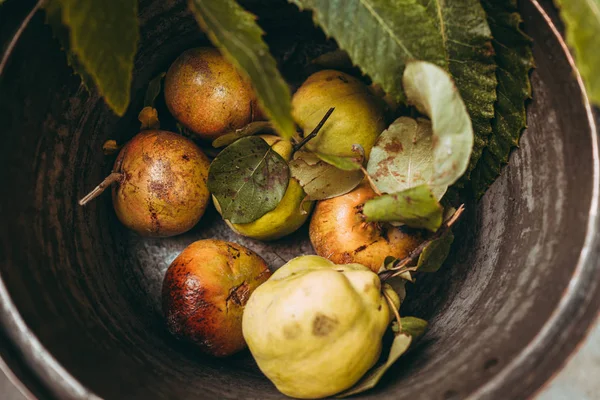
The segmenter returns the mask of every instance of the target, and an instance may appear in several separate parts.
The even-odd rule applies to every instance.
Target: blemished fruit
[[[165,78],[164,87],[164,92],[166,104],[170,112],[182,125],[202,138],[208,140],[212,140],[227,132],[240,128],[255,120],[263,119],[254,90],[248,80],[241,76],[233,65],[226,60],[217,49],[213,48],[200,47],[187,50],[180,55],[170,67]]]
[[[254,252],[238,244],[210,239],[197,241],[188,246],[171,264],[164,279],[162,292],[163,308],[168,328],[176,337],[195,344],[205,353],[217,357],[224,357],[235,353],[247,347],[242,333],[242,315],[246,304],[253,291],[269,278],[271,274],[264,260]]]
[[[321,120],[329,108],[334,106],[335,110],[321,129],[316,137],[307,143],[307,149],[337,156],[353,156],[352,145],[359,144],[364,148],[367,158],[377,138],[386,127],[385,114],[385,104],[382,99],[372,94],[368,87],[359,80],[347,74],[333,70],[324,70],[311,75],[294,94],[292,100],[292,113],[296,122],[304,131],[305,136],[309,134]]]
[[[233,224],[226,220],[226,223],[238,234],[255,239],[267,241],[275,240],[288,235],[294,232],[302,226],[307,220],[314,205],[314,201],[304,201],[306,195],[297,180],[290,178],[286,192],[277,207],[251,223],[241,224]],[[273,135],[260,135],[279,155],[287,161],[291,160],[292,152],[292,144],[288,141]],[[220,208],[217,201],[213,197],[216,208],[220,213]]]
[[[209,160],[196,144],[182,136],[171,132],[156,130],[148,130],[138,134],[122,148],[115,162],[113,173],[119,173],[120,177],[112,189],[113,205],[118,218],[124,225],[143,236],[162,237],[174,236],[186,232],[198,223],[204,213],[210,198],[207,183]]]
[[[336,263],[358,263],[364,265],[377,273],[387,255],[400,259],[409,255],[424,239],[418,231],[406,231],[388,224],[369,223],[364,221],[361,211],[362,206],[368,200],[376,196],[368,183],[364,182],[355,189],[345,195],[326,200],[318,201],[310,223],[309,234],[311,242],[316,253]]]
[[[375,364],[381,352],[382,338],[393,317],[393,313],[382,292],[389,296],[396,309],[400,304],[400,299],[390,286],[381,282],[377,274],[359,264],[337,265],[320,256],[301,256],[290,261],[274,273],[271,278],[257,289],[250,297],[243,316],[243,333],[249,348],[260,369],[283,394],[298,398],[320,398],[333,395],[351,387]]]

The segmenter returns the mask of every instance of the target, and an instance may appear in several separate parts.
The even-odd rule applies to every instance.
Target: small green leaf
[[[498,88],[498,100],[495,106],[495,117],[492,121],[492,127],[493,131],[488,144],[471,176],[472,189],[476,197],[481,197],[487,189],[500,174],[502,166],[507,163],[511,150],[518,145],[521,134],[526,126],[526,101],[531,98],[531,86],[529,73],[534,66],[534,62],[531,47],[531,40],[520,28],[522,21],[521,16],[517,13],[516,0],[483,0],[482,4],[487,13],[494,38],[493,45],[496,53]]]
[[[269,132],[273,134],[274,128],[271,122],[267,121],[256,121],[250,123],[243,127],[231,132],[226,133],[216,139],[212,143],[212,147],[217,148],[227,146],[239,139],[245,137],[254,135],[260,132]]]
[[[334,38],[341,48],[349,54],[352,60],[366,74],[383,87],[384,91],[398,100],[403,99],[401,80],[406,63],[410,60],[417,59],[433,62],[443,67],[448,66],[441,35],[434,25],[425,8],[415,0],[288,0],[303,9],[312,10],[314,19],[322,28],[326,34]]]
[[[362,156],[354,157],[346,157],[326,154],[318,152],[315,152],[316,156],[323,161],[339,169],[346,171],[354,171],[361,170],[363,166],[364,154],[364,149],[362,152]],[[359,147],[361,146],[355,145]]]
[[[434,240],[425,247],[418,260],[417,267],[419,272],[436,272],[442,265],[450,252],[451,246],[454,240],[454,236],[451,230],[444,234],[444,235]]]
[[[443,209],[435,198],[428,186],[423,185],[396,193],[383,195],[367,201],[364,206],[363,213],[368,221],[395,222],[400,222],[410,227],[427,229],[434,232],[440,227],[442,223]]]
[[[215,196],[221,208],[223,218],[228,220],[232,223],[251,223],[277,207],[284,195],[288,185],[290,176],[288,166],[284,159],[277,153],[262,138],[251,136],[238,140],[223,150],[213,161],[209,169],[208,184],[209,191]]]
[[[434,171],[433,146],[433,133],[430,122],[422,118],[416,120],[408,117],[401,117],[379,136],[375,145],[372,149],[367,168],[368,173],[373,179],[378,189],[384,193],[394,193],[425,184],[432,184]],[[437,199],[441,199],[447,189],[447,185],[430,186]]]
[[[600,0],[556,0],[555,2],[559,8],[561,17],[565,24],[566,28],[566,37],[570,47],[574,50],[577,65],[586,85],[591,101],[600,106],[600,57],[600,53],[598,50],[598,42],[600,35]]]
[[[281,136],[289,140],[296,132],[294,123],[291,113],[291,97],[289,88],[277,68],[276,63],[262,37],[264,33],[255,20],[255,16],[247,12],[234,0],[190,0],[189,4],[200,26],[208,35],[211,40],[236,67],[250,78],[262,108],[267,114]]]
[[[415,106],[422,113],[427,115],[431,119],[434,138],[433,143],[433,173],[430,184],[434,186],[452,185],[464,174],[468,167],[474,140],[471,119],[451,77],[448,73],[434,64],[414,60],[407,65],[403,79],[404,87],[408,101]]]
[[[291,176],[297,180],[311,200],[321,200],[339,196],[349,192],[359,185],[364,176],[361,170],[346,171],[338,168],[320,159],[315,153],[300,151],[295,153],[294,158],[290,163]]]
[[[162,85],[162,79],[165,77],[166,73],[162,72],[150,81],[145,95],[144,102],[144,107],[154,107],[156,99],[160,93]]]
[[[94,1],[64,0],[56,0],[50,3],[49,10],[56,11],[52,3],[60,3],[61,20],[69,29],[69,50],[74,56],[69,61],[76,71],[85,70],[82,75],[84,82],[88,84],[86,76],[91,78],[108,105],[119,115],[123,115],[129,104],[134,58],[139,40],[138,17],[138,0],[116,0]]]
[[[428,326],[428,322],[422,319],[414,317],[401,317],[401,332],[409,335],[415,340],[424,334]]]

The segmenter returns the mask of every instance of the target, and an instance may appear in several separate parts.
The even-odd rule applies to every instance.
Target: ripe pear
[[[391,256],[400,259],[408,256],[424,239],[420,232],[414,230],[408,231],[391,225],[365,222],[360,210],[367,200],[374,198],[376,195],[367,182],[363,182],[354,190],[344,195],[318,202],[310,222],[309,235],[311,242],[316,253],[336,263],[359,263],[368,267],[375,272],[379,270],[385,258]]]
[[[337,265],[320,256],[301,256],[290,261],[278,270],[252,294],[244,312],[242,325],[244,337],[252,354],[261,370],[284,395],[299,398],[320,398],[333,395],[351,387],[376,363],[381,351],[381,340],[394,314],[381,291],[391,298],[394,307],[399,308],[400,299],[390,286],[381,282],[377,274],[359,264]]]
[[[201,351],[214,356],[223,357],[236,353],[246,347],[241,328],[243,310],[252,292],[271,275],[265,261],[255,253],[238,244],[216,240],[201,240],[191,244],[172,262],[164,278],[162,295],[164,312],[168,328],[175,336],[198,345]]]
[[[250,83],[246,78],[241,76],[233,65],[227,61],[217,49],[202,47],[190,49],[181,54],[170,67],[165,78],[164,89],[166,105],[173,116],[188,129],[206,140],[212,140],[227,132],[240,128],[255,120],[263,119],[255,93]]]
[[[358,144],[364,148],[367,158],[377,138],[386,127],[385,114],[385,104],[382,99],[374,95],[364,83],[348,74],[333,70],[323,70],[310,76],[295,93],[292,99],[292,114],[296,122],[304,131],[306,137],[318,124],[329,108],[334,106],[335,110],[314,139],[310,140],[306,146],[310,150],[317,151],[327,154],[341,156],[354,156],[351,145]]]
[[[118,218],[125,226],[143,236],[158,237],[167,237],[184,233],[196,225],[204,213],[210,198],[207,183],[209,160],[196,144],[183,136],[170,132],[158,130],[147,130],[138,134],[122,148],[114,164],[113,171],[105,180],[79,202],[82,206],[112,185],[112,193],[113,205]]]
[[[304,201],[306,195],[297,180],[290,178],[289,184],[283,197],[277,207],[264,215],[255,221],[244,224],[233,224],[226,220],[226,223],[238,234],[255,239],[267,241],[275,240],[293,233],[305,223],[309,216],[314,204],[312,201]],[[293,151],[291,142],[274,135],[260,135],[278,154],[287,161],[290,161]],[[220,213],[220,208],[217,201],[213,196],[214,204]]]

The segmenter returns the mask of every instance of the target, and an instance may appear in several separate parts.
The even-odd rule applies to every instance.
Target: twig
[[[309,135],[308,135],[304,138],[298,143],[294,145],[293,150],[295,152],[299,150],[309,141],[315,137],[331,115],[335,109],[336,108],[332,107],[327,112],[318,124]]]
[[[6,47],[5,51],[0,62],[0,75],[2,74],[10,56],[19,39],[31,20],[35,14],[44,4],[47,0],[39,0],[36,4],[24,19],[9,43]]]
[[[444,235],[455,223],[464,211],[465,209],[463,203],[448,220],[444,222],[434,235],[429,239],[423,242],[406,257],[400,261],[397,265],[389,270],[381,272],[379,275],[381,281],[383,282],[391,278],[413,269],[411,268],[406,269],[405,267],[416,262],[426,247],[430,244]],[[417,271],[415,267],[413,271]]]
[[[361,171],[362,171],[370,186],[373,191],[379,196],[383,195],[382,194],[382,193],[378,188],[373,180],[364,166],[361,166]]]
[[[107,177],[87,195],[79,201],[79,205],[84,206],[89,202],[101,194],[108,187],[114,183],[119,181],[123,178],[123,174],[118,172],[113,172]]]

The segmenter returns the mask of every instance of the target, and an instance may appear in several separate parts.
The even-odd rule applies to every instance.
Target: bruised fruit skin
[[[249,348],[260,369],[282,393],[294,398],[320,398],[327,397],[347,389],[356,383],[378,360],[382,345],[382,338],[394,315],[383,294],[387,294],[396,310],[400,304],[399,297],[388,284],[382,284],[378,276],[366,267],[358,264],[337,265],[319,256],[301,256],[290,261],[278,270],[251,295],[243,316],[243,333]]]
[[[238,73],[234,66],[227,61],[216,48],[194,48],[186,51],[180,55],[170,67],[165,78],[164,89],[166,105],[173,116],[184,126],[204,139],[212,140],[227,132],[240,128],[255,120],[262,119],[260,113],[255,93],[249,82]]]
[[[306,194],[297,180],[290,178],[289,184],[283,197],[277,207],[264,215],[255,221],[244,224],[233,224],[226,220],[227,225],[237,233],[244,236],[259,240],[267,241],[279,239],[294,232],[302,226],[307,220],[314,205],[314,201],[304,201]],[[291,142],[274,135],[260,135],[279,155],[287,161],[290,161],[293,151]],[[213,196],[214,203],[220,214],[221,211],[218,202]]]
[[[113,170],[122,174],[121,178],[112,190],[113,206],[120,221],[129,228],[144,236],[165,237],[176,235],[188,231],[198,222],[204,213],[210,198],[207,183],[209,160],[196,144],[180,135],[166,131],[148,130],[138,134],[120,150]]]
[[[363,182],[355,189],[345,195],[326,200],[318,201],[310,223],[309,236],[314,249],[317,254],[336,263],[358,263],[364,265],[377,273],[387,255],[400,259],[409,255],[424,239],[420,233],[413,232],[407,233],[391,225],[383,225],[365,222],[360,211],[367,200],[375,197],[375,193],[367,183]]]
[[[342,156],[353,156],[352,145],[359,144],[364,148],[367,158],[377,138],[386,127],[385,114],[385,103],[371,92],[365,84],[350,75],[334,70],[324,70],[311,75],[296,92],[292,99],[292,114],[296,122],[304,131],[306,137],[318,124],[329,108],[335,107],[335,110],[314,139],[310,140],[306,146],[309,150],[318,151],[326,154]]]
[[[255,253],[238,244],[211,239],[197,241],[188,246],[171,264],[164,279],[162,292],[163,308],[168,328],[177,337],[196,344],[205,353],[219,357],[231,355],[245,348],[246,344],[242,334],[242,315],[246,304],[252,292],[269,278],[271,274],[264,260]]]

